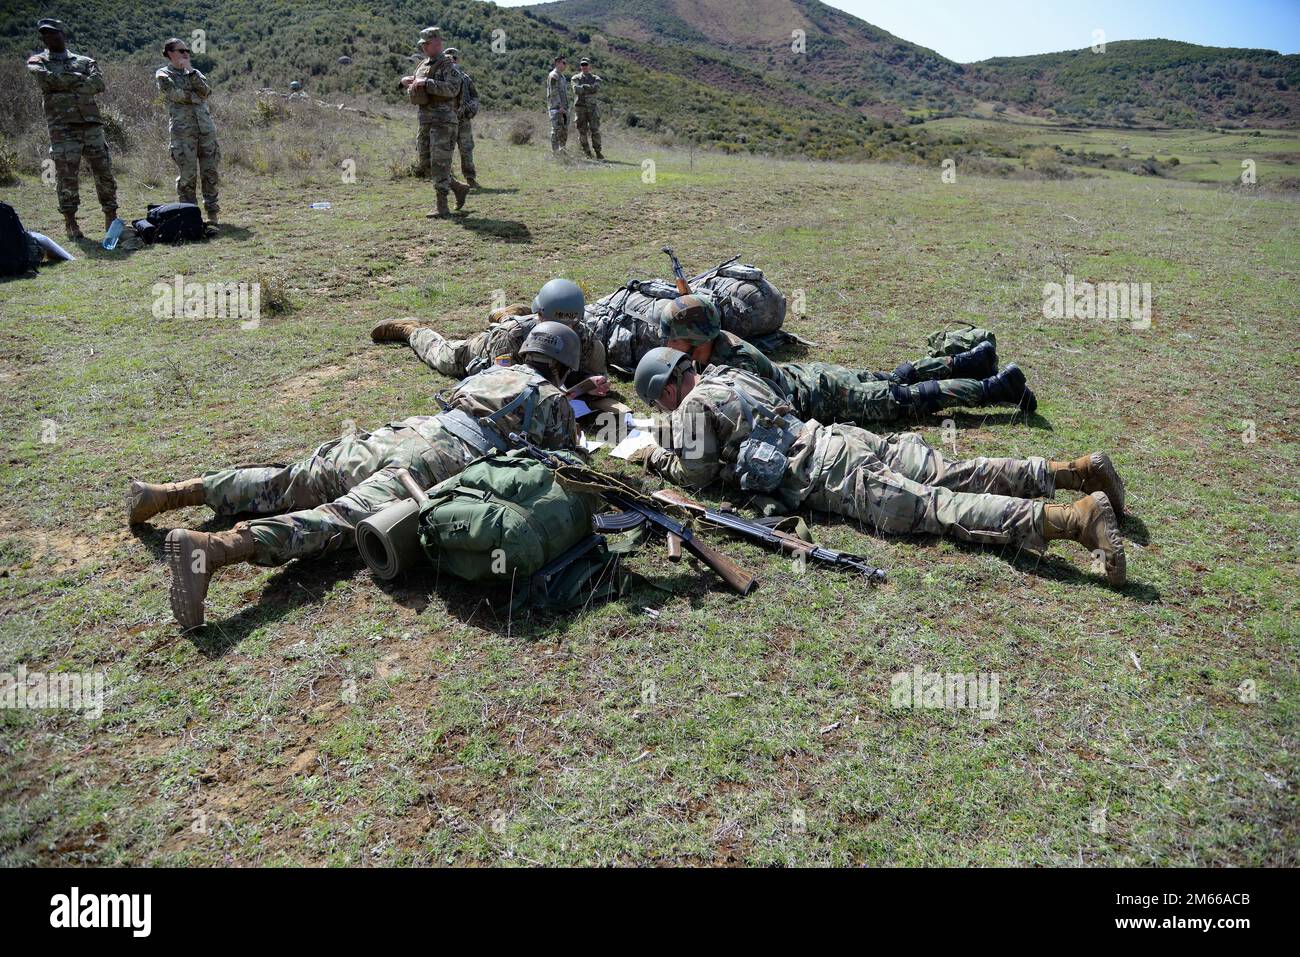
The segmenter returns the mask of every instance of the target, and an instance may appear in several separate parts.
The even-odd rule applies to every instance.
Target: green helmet
[[[578,369],[581,359],[581,344],[577,333],[571,328],[563,323],[552,321],[544,321],[536,324],[525,338],[520,350],[521,355],[526,362],[530,354],[539,354],[556,361],[570,370]]]
[[[289,90],[296,92],[302,89],[302,84],[298,81],[292,81],[289,85]]]
[[[721,315],[712,297],[706,294],[692,294],[677,297],[660,313],[659,336],[664,341],[680,339],[696,344],[712,341],[721,331]]]
[[[634,383],[637,394],[648,403],[654,403],[662,394],[665,386],[669,384],[678,365],[682,363],[691,361],[687,354],[668,347],[658,347],[646,353],[638,364],[634,376]]]
[[[575,324],[584,317],[585,301],[582,291],[577,284],[567,279],[556,278],[547,282],[534,299],[532,305],[534,312],[546,320],[563,322],[570,325]]]

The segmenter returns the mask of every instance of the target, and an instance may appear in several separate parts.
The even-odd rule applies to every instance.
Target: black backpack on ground
[[[205,238],[205,229],[201,211],[197,205],[185,203],[171,203],[162,205],[150,205],[145,219],[131,223],[138,237],[146,243],[174,243],[184,241],[197,241]]]
[[[0,276],[21,276],[37,268],[41,256],[32,254],[35,244],[30,238],[14,209],[6,203],[0,201]]]

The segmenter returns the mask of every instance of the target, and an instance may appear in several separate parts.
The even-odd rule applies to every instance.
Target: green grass
[[[0,438],[0,670],[105,670],[109,698],[98,722],[59,712],[0,711],[0,860],[7,864],[533,864],[1297,864],[1297,440],[1286,384],[1296,381],[1297,208],[1294,196],[1124,176],[1053,182],[960,177],[948,186],[932,168],[811,164],[677,152],[612,134],[605,153],[625,166],[553,165],[542,146],[506,146],[505,119],[489,118],[478,152],[482,192],[460,222],[428,222],[429,186],[387,176],[386,158],[410,136],[406,124],[366,124],[335,148],[359,157],[356,185],[318,168],[260,178],[233,168],[223,190],[225,234],[209,244],[108,254],[80,243],[81,259],[2,286]],[[375,320],[420,313],[454,334],[480,328],[496,288],[524,301],[551,275],[570,275],[596,294],[664,269],[660,245],[672,241],[689,269],[739,253],[808,305],[789,327],[821,344],[818,357],[884,369],[921,353],[925,334],[955,319],[994,325],[1003,359],[1025,367],[1041,399],[1032,422],[958,412],[958,455],[1060,455],[1108,449],[1129,483],[1129,587],[1117,594],[1090,574],[1082,551],[1057,545],[1043,561],[932,540],[886,540],[819,523],[826,544],[867,554],[891,570],[891,584],[875,589],[732,542],[725,549],[763,575],[762,589],[743,601],[649,549],[633,565],[660,586],[562,620],[509,620],[498,595],[423,575],[380,588],[353,558],[219,574],[205,631],[180,638],[168,612],[161,543],[168,526],[207,522],[205,510],[169,514],[132,533],[120,508],[128,476],[173,480],[236,462],[291,460],[355,422],[362,428],[432,408],[432,393],[449,385],[400,349],[372,346],[366,334]],[[179,273],[199,282],[284,277],[296,307],[246,331],[235,321],[154,318],[152,286]],[[1154,283],[1153,328],[1042,318],[1042,286],[1065,276]],[[890,677],[912,670],[999,673],[1001,706],[995,722],[964,712],[891,708]],[[29,177],[7,193],[29,227],[60,236],[52,189]],[[165,197],[127,173],[120,184],[125,212]],[[656,159],[657,183],[641,182],[642,159]],[[1242,444],[1243,419],[1255,422],[1256,443]],[[40,441],[46,419],[58,424],[55,443]],[[919,430],[940,443],[938,419]]]

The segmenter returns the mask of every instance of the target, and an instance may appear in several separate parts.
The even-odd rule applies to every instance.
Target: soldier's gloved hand
[[[628,463],[634,465],[638,464],[648,468],[652,454],[655,450],[654,446],[646,446],[633,451],[627,458]]]

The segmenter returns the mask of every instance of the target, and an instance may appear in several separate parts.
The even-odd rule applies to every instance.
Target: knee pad
[[[906,385],[910,385],[915,382],[916,372],[914,365],[910,362],[904,362],[897,367],[891,375],[891,378],[900,383]]]

